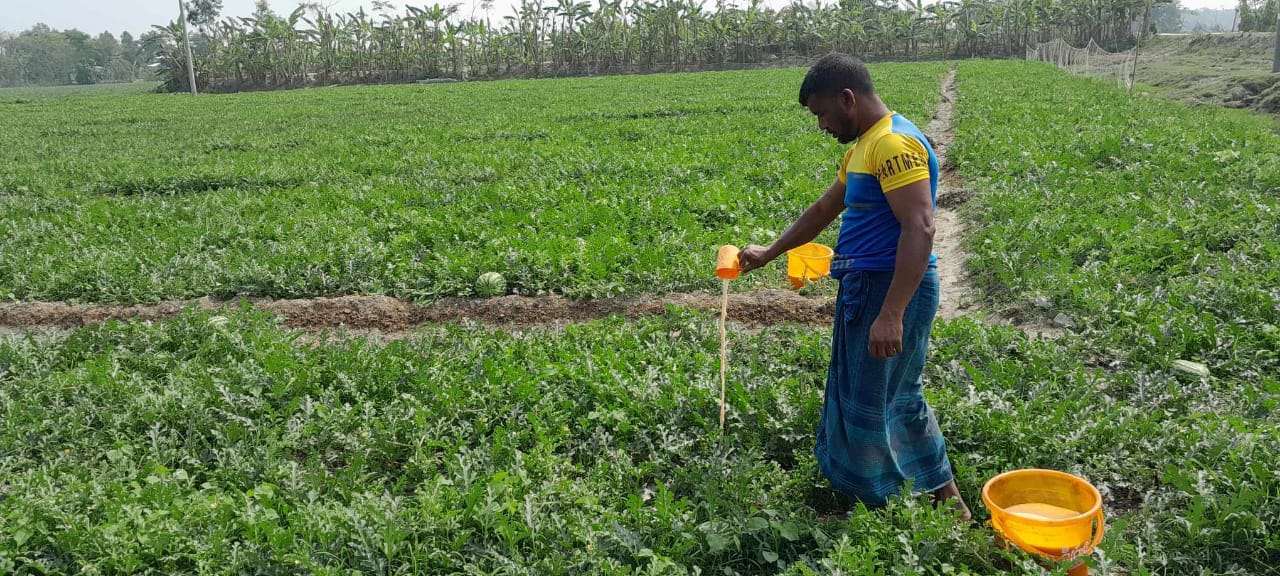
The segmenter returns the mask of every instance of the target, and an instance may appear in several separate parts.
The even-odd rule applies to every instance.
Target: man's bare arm
[[[739,255],[740,269],[745,272],[763,266],[787,251],[812,241],[840,214],[844,206],[845,184],[836,179],[819,200],[812,205],[768,247],[751,245],[742,250]]]

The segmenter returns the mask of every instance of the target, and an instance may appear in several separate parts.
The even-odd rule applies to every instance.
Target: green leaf
[[[782,537],[789,541],[797,541],[799,538],[804,529],[794,522],[792,521],[785,521],[779,527],[779,532]]]
[[[709,548],[712,553],[717,553],[721,552],[727,548],[729,543],[728,539],[721,535],[716,533],[708,533],[706,537]]]

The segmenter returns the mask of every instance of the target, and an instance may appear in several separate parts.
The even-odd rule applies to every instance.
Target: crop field
[[[388,86],[231,95],[192,102],[176,94],[36,99],[0,97],[7,124],[0,138],[0,299],[146,302],[208,295],[290,297],[356,293],[383,294],[414,300],[473,295],[473,282],[480,273],[498,270],[516,293],[591,297],[715,288],[704,272],[718,244],[769,240],[834,179],[841,153],[838,144],[815,129],[816,120],[795,101],[803,70],[419,86]],[[884,67],[878,78],[901,113],[924,119],[938,99],[937,85],[946,65]],[[784,288],[785,278],[748,280]]]
[[[1280,553],[1280,134],[1247,112],[1207,110],[1141,97],[1036,62],[873,65],[885,101],[923,126],[939,102],[939,79],[956,70],[949,201],[965,222],[966,281],[981,309],[935,324],[924,379],[974,522],[964,523],[918,496],[869,511],[838,496],[820,474],[812,453],[830,351],[830,329],[792,323],[729,331],[728,424],[720,431],[718,317],[682,307],[636,320],[612,317],[560,326],[504,327],[465,322],[433,324],[389,338],[284,327],[277,316],[253,308],[192,311],[154,322],[109,321],[61,333],[0,334],[0,573],[537,574],[1046,574],[1046,565],[996,544],[978,491],[995,474],[1019,468],[1051,468],[1079,475],[1101,490],[1108,533],[1088,561],[1097,575],[1274,574]],[[803,69],[321,90],[190,97],[127,92],[0,93],[0,306],[37,301],[140,303],[196,297],[382,294],[425,303],[442,296],[472,297],[477,274],[501,271],[512,293],[593,299],[642,293],[715,292],[714,246],[768,242],[829,184],[841,150],[794,100]],[[784,287],[779,265],[734,282],[735,293]],[[1059,336],[1030,338],[1016,323],[1059,318]],[[1200,362],[1209,376],[1179,372],[1174,361]],[[988,312],[1014,319],[1012,327],[984,321]]]
[[[1033,309],[1033,302],[1047,300],[1052,308],[1080,315],[1079,328],[1105,341],[1107,356],[1133,364],[1163,367],[1176,358],[1197,358],[1218,372],[1276,386],[1280,365],[1280,210],[1280,140],[1273,126],[1251,113],[1209,108],[1184,108],[1161,100],[1129,99],[1120,91],[1089,89],[1090,83],[1044,70],[1004,65],[962,64],[958,88],[963,99],[952,156],[975,193],[973,218],[984,224],[975,231],[970,265],[991,297]],[[992,87],[986,77],[1018,74],[1025,81]]]

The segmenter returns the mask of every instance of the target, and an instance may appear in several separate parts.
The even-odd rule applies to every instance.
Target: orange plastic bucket
[[[1077,476],[1053,470],[1037,469],[1024,469],[1003,473],[989,480],[983,487],[982,500],[991,513],[993,528],[999,536],[1028,552],[1057,560],[1070,559],[1090,554],[1103,537],[1105,531],[1101,495],[1095,487]],[[1071,569],[1071,574],[1087,574],[1087,567],[1081,564]]]
[[[793,287],[798,289],[810,281],[815,281],[828,275],[834,253],[830,247],[820,244],[810,242],[787,251],[787,275]]]

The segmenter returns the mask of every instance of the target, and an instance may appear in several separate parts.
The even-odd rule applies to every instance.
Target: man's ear
[[[856,104],[856,95],[848,88],[841,90],[840,97],[841,106],[847,110],[852,110]]]

